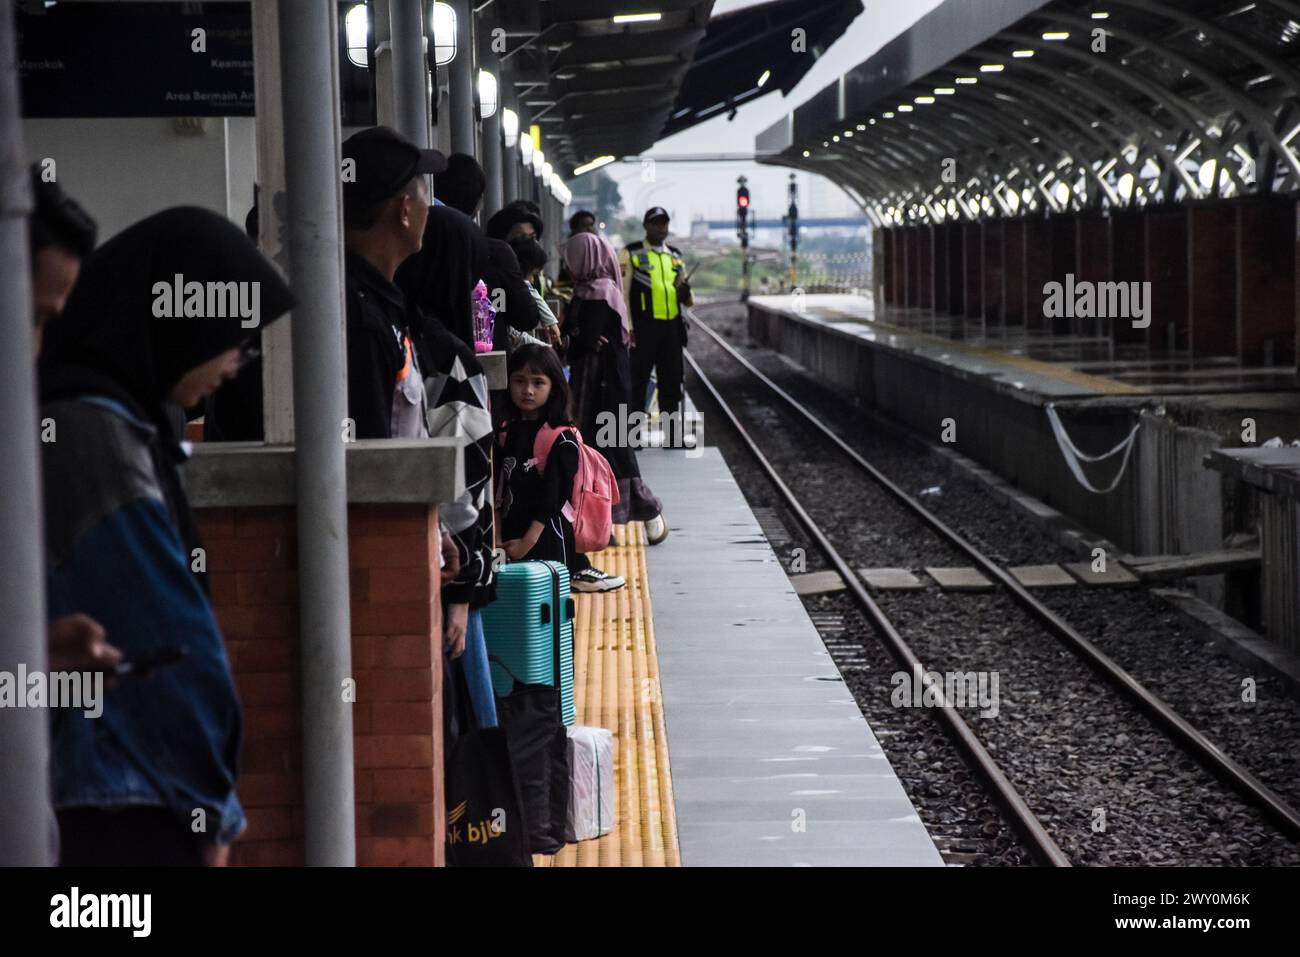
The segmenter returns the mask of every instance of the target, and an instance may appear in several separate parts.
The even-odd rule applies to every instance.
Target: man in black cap
[[[358,132],[343,143],[343,195],[345,240],[346,308],[349,416],[355,428],[354,439],[426,436],[424,383],[412,338],[417,320],[392,278],[403,261],[420,250],[431,197],[425,175],[441,173],[448,167],[444,155],[435,150],[421,150],[394,130],[380,126]]]
[[[660,413],[667,416],[663,421],[664,429],[678,428],[682,395],[683,351],[687,338],[686,328],[681,309],[693,303],[680,250],[666,242],[669,228],[669,215],[663,207],[649,208],[644,216],[645,240],[631,243],[620,253],[625,295],[635,335],[635,344],[631,356],[633,400],[644,412],[651,371],[656,370]]]

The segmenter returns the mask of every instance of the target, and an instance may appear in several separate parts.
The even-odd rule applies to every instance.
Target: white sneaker
[[[661,512],[653,518],[644,522],[647,539],[647,544],[652,545],[658,544],[665,540],[669,532],[669,528]]]
[[[594,567],[590,567],[578,573],[571,578],[571,590],[579,592],[608,592],[625,587],[626,582],[622,577],[609,574]]]

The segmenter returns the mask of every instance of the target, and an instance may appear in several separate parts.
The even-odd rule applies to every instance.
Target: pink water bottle
[[[472,298],[472,306],[474,330],[474,347],[476,354],[492,351],[496,311],[489,300],[485,283],[481,279],[474,288]]]

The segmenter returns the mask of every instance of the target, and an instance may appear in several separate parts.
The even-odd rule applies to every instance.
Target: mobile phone
[[[113,676],[118,678],[133,677],[146,677],[159,667],[182,660],[187,654],[186,648],[176,645],[167,645],[156,648],[120,662],[113,669]]]

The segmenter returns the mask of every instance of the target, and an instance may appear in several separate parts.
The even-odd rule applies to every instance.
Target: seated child
[[[569,568],[572,591],[601,592],[624,588],[624,579],[594,568],[586,557],[575,550],[573,526],[562,512],[570,497],[578,468],[579,446],[568,429],[556,440],[542,469],[538,468],[533,456],[534,442],[542,424],[573,429],[568,387],[561,364],[554,350],[547,346],[527,344],[511,353],[508,360],[509,392],[505,422],[498,430],[498,458],[497,505],[505,553],[511,561],[552,560],[564,563]]]

